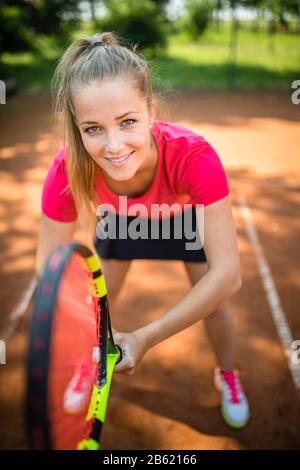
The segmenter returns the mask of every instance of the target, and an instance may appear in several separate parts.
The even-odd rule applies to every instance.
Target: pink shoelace
[[[227,370],[221,368],[221,373],[230,390],[232,403],[236,404],[240,403],[240,400],[238,395],[239,393],[239,387],[240,389],[239,381],[237,375],[234,371],[225,371]]]

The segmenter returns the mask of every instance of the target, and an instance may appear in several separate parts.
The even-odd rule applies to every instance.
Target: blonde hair
[[[52,87],[54,110],[55,116],[60,116],[63,133],[63,139],[67,146],[66,163],[70,190],[73,196],[79,217],[85,226],[96,223],[96,209],[98,202],[96,196],[95,187],[97,171],[99,167],[89,155],[83,145],[80,133],[75,121],[75,115],[72,98],[75,92],[95,80],[103,80],[109,78],[123,77],[133,82],[146,100],[149,107],[153,99],[153,95],[150,69],[146,60],[138,55],[135,51],[121,44],[117,34],[110,32],[89,36],[85,35],[76,40],[68,47],[59,61],[52,80]]]

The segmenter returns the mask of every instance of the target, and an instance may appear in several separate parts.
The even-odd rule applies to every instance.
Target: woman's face
[[[138,89],[125,79],[117,79],[112,81],[94,82],[75,93],[73,101],[77,123],[85,149],[97,164],[113,179],[117,181],[123,181],[131,179],[142,165],[147,165],[147,161],[150,157],[150,148],[151,138],[150,129],[155,117],[154,105],[149,113],[146,100],[141,95]]]

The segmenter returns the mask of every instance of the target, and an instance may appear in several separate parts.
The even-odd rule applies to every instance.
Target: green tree
[[[224,0],[215,0],[214,10],[216,14],[215,16],[216,18],[215,22],[216,22],[217,31],[218,30],[220,30],[220,19],[221,13],[224,7]]]
[[[78,23],[80,12],[78,0],[37,0],[33,1],[25,0],[1,0],[0,11],[0,22],[1,26],[0,35],[0,51],[17,52],[28,50],[34,48],[34,36],[36,33],[41,34],[49,34],[53,33],[58,34],[65,32],[64,23],[73,21],[73,26]]]
[[[198,38],[205,31],[209,24],[212,19],[212,13],[215,6],[212,0],[187,0],[186,4],[187,14],[187,26],[188,30],[193,38]]]
[[[1,26],[0,33],[0,52],[13,52],[26,51],[31,49],[31,45],[30,30],[32,26],[32,6],[26,2],[21,0],[2,0],[2,4],[0,6],[0,22]]]
[[[167,4],[169,3],[169,0],[151,0],[151,1],[156,7],[157,11],[162,12],[160,13],[165,14]]]
[[[292,15],[296,18],[299,25],[300,19],[300,0],[262,0],[261,5],[267,11],[272,14],[271,27],[273,23],[273,32],[278,29],[283,32],[289,30],[289,22],[288,17]]]
[[[166,44],[166,40],[165,17],[158,11],[156,6],[152,0],[144,0],[138,4],[135,0],[122,0],[122,4],[117,0],[106,0],[106,5],[108,8],[108,12],[107,16],[99,20],[102,29],[116,32],[130,44],[137,44],[139,48],[143,49],[150,55],[156,55],[163,50]]]
[[[57,34],[63,31],[65,22],[67,21],[74,27],[79,24],[80,10],[80,0],[35,0],[32,21],[35,31],[41,34],[50,34],[55,33]]]
[[[263,8],[264,0],[238,0],[237,3],[246,8],[252,11],[255,15],[255,19],[252,24],[252,28],[253,32],[258,31],[259,25],[259,18],[260,18],[262,14],[264,9]]]

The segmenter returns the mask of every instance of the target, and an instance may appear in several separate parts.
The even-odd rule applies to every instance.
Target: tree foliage
[[[213,10],[216,6],[212,0],[187,0],[187,22],[186,26],[191,35],[196,38],[200,36],[206,29],[212,19]]]
[[[67,19],[69,27],[71,22],[73,27],[78,24],[80,13],[78,0],[7,0],[1,0],[0,11],[0,22],[1,26],[0,39],[0,48],[1,52],[17,52],[29,50],[34,48],[35,38],[35,34],[62,34],[66,32],[65,24]]]
[[[166,42],[165,18],[153,0],[143,0],[143,2],[137,2],[134,0],[122,0],[121,4],[119,0],[107,0],[106,4],[108,8],[108,13],[106,17],[100,20],[100,24],[103,30],[116,32],[131,44],[136,44],[142,49],[152,50],[154,54],[165,46]]]

